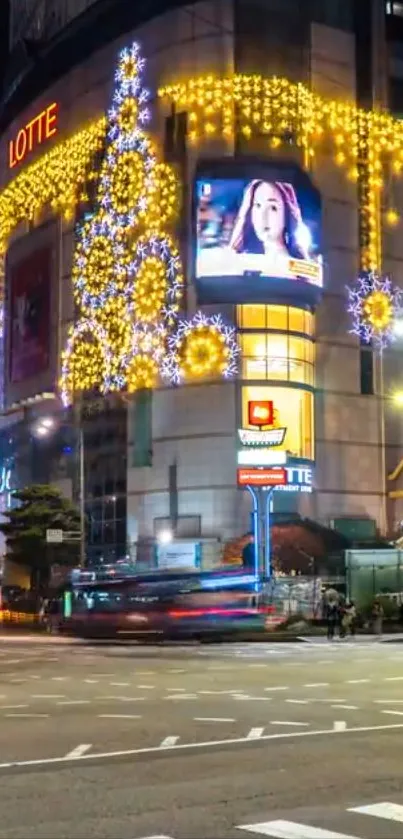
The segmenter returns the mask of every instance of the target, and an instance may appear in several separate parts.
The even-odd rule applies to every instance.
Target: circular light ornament
[[[171,166],[165,163],[159,163],[154,166],[152,181],[149,192],[149,214],[150,224],[156,229],[163,229],[166,225],[170,225],[175,221],[178,214],[178,209],[180,205],[179,184],[175,173]]]
[[[209,318],[199,311],[192,320],[180,322],[176,331],[169,339],[170,350],[163,362],[163,375],[173,383],[178,384],[183,381],[191,381],[203,379],[220,377],[229,378],[235,375],[237,371],[237,358],[239,351],[237,344],[235,329],[226,325],[219,314]]]
[[[375,272],[368,272],[359,276],[353,288],[348,287],[348,311],[352,317],[352,333],[357,335],[364,343],[371,343],[379,349],[383,349],[395,338],[394,331],[394,325],[400,308],[401,292],[388,277],[383,277]]]
[[[119,128],[122,132],[127,133],[134,131],[137,127],[138,113],[139,111],[137,102],[134,97],[129,97],[124,99],[118,111],[116,120]]]
[[[120,154],[117,164],[113,169],[110,176],[110,198],[112,210],[119,215],[124,215],[128,214],[131,208],[139,205],[141,197],[144,194],[146,185],[146,174],[144,164],[144,160],[140,153],[136,151],[127,151]]]
[[[126,373],[127,385],[127,389],[128,393],[133,393],[139,390],[146,389],[150,389],[154,388],[158,380],[159,370],[159,366],[157,360],[151,356],[143,353],[140,353],[133,356],[128,365]]]
[[[143,260],[138,270],[132,296],[133,302],[133,313],[136,321],[141,321],[145,323],[155,323],[160,319],[165,302],[168,289],[168,280],[166,266],[165,262],[158,256],[149,255]]]
[[[108,292],[108,288],[114,286],[115,280],[115,266],[116,260],[112,238],[102,234],[93,236],[85,241],[83,245],[76,253],[75,262],[73,270],[73,278],[76,300],[86,306],[96,305]]]
[[[158,323],[165,328],[171,327],[175,324],[178,314],[180,302],[183,295],[183,278],[179,253],[169,235],[160,235],[154,231],[145,236],[139,237],[133,259],[129,266],[129,282],[127,286],[127,296],[134,322],[136,326],[152,324],[155,328]]]
[[[110,377],[111,354],[105,330],[93,319],[84,319],[71,329],[65,350],[62,355],[62,370],[60,383],[61,397],[64,405],[71,404],[75,394],[97,388],[103,393],[107,388],[107,383]]]

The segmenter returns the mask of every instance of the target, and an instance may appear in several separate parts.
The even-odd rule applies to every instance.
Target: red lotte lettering
[[[19,130],[15,138],[9,142],[9,168],[13,168],[22,162],[29,153],[35,148],[56,134],[58,130],[57,122],[58,114],[58,104],[54,102],[28,122],[26,125]]]

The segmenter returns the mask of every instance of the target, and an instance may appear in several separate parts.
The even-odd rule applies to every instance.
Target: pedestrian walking
[[[339,604],[335,601],[330,601],[327,605],[327,637],[329,641],[334,639],[336,629],[339,624],[340,613],[339,608]]]
[[[382,629],[384,612],[382,604],[379,597],[376,597],[373,604],[372,613],[372,621],[373,631],[376,636],[381,637],[382,633]]]
[[[353,637],[355,636],[357,614],[355,604],[352,602],[347,602],[343,608],[341,620],[341,626],[340,637],[344,637],[348,636]]]

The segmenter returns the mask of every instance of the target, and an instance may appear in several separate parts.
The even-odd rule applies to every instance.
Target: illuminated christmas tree
[[[208,376],[234,374],[237,349],[234,329],[223,324],[220,317],[208,318],[199,313],[193,321],[179,322],[178,318],[183,292],[183,279],[179,252],[169,231],[175,223],[180,204],[178,184],[173,168],[159,161],[144,127],[150,117],[147,102],[150,95],[140,82],[144,65],[137,43],[130,48],[123,50],[119,58],[112,105],[108,118],[106,153],[100,169],[95,210],[84,222],[78,233],[72,273],[75,303],[80,316],[70,332],[62,360],[61,392],[64,403],[68,404],[76,394],[96,390],[104,393],[123,390],[128,393],[155,386],[161,376],[175,382]]]

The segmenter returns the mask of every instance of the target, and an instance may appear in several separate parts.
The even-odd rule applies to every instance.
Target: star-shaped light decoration
[[[397,315],[401,308],[401,290],[394,285],[389,277],[384,277],[375,272],[360,274],[353,288],[347,287],[348,297],[348,311],[352,317],[352,333],[357,335],[365,343],[372,344],[378,349],[383,350],[394,338],[394,325]]]

